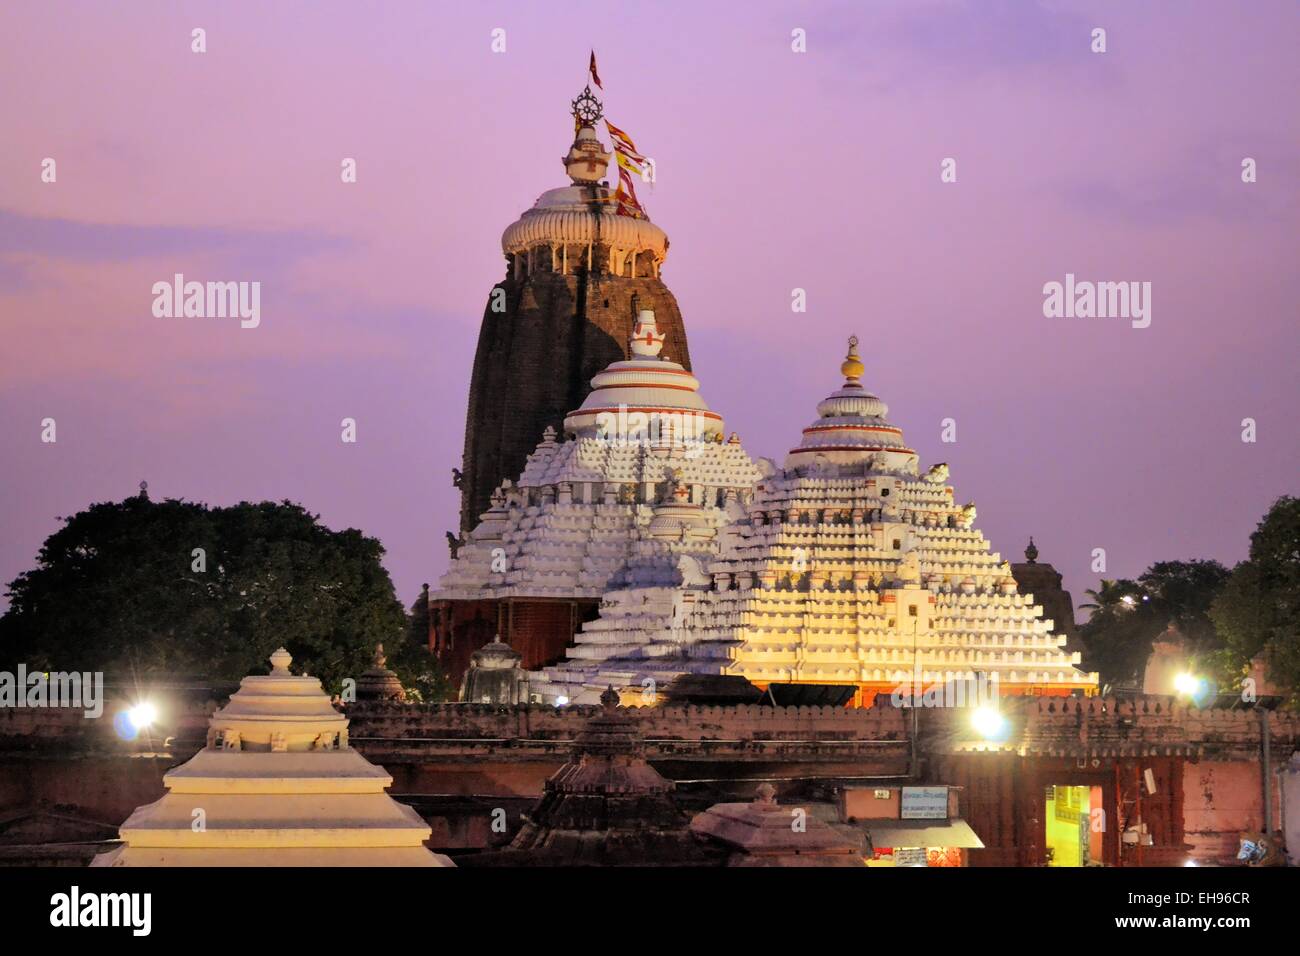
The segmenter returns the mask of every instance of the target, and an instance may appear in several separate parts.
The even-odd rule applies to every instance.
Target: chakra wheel
[[[572,113],[580,122],[586,125],[594,125],[603,115],[602,105],[592,92],[588,84],[571,105]]]

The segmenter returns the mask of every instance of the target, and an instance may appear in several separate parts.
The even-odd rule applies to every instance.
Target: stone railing
[[[918,714],[923,752],[1018,752],[1028,755],[1118,757],[1141,755],[1185,756],[1195,759],[1256,760],[1261,750],[1261,710],[1202,710],[1163,696],[1120,701],[1110,698],[1003,697],[999,705],[1010,726],[1005,741],[980,740],[969,725],[970,708],[922,708]],[[908,748],[911,716],[882,697],[873,708],[672,705],[624,709],[634,720],[650,754],[734,754],[787,759],[885,753]],[[390,702],[361,702],[346,707],[350,737],[363,750],[383,746],[413,757],[421,753],[442,755],[510,751],[520,754],[564,754],[599,707],[523,705],[508,707],[467,704],[420,705]],[[183,697],[163,704],[163,719],[153,733],[128,743],[115,734],[112,719],[122,703],[109,698],[100,719],[87,719],[75,708],[0,708],[0,750],[45,752],[158,750],[169,736],[184,750],[201,747],[215,700]],[[1268,712],[1266,717],[1274,760],[1282,763],[1300,746],[1300,713]]]
[[[841,761],[896,757],[908,751],[908,735],[902,712],[893,708],[855,709],[824,707],[672,706],[627,708],[651,758]],[[349,706],[350,739],[363,753],[412,759],[473,753],[525,759],[569,754],[574,739],[601,708],[593,706],[552,707],[537,705],[498,707],[487,705],[415,705],[369,702]]]
[[[962,710],[922,712],[923,725],[929,731],[922,746],[942,752],[1011,751],[1050,756],[1085,756],[1108,757],[1179,755],[1197,759],[1251,760],[1260,754],[1262,722],[1267,721],[1271,746],[1277,758],[1285,760],[1300,744],[1300,714],[1279,711],[1202,709],[1185,704],[1172,697],[1144,696],[1133,700],[1108,698],[1002,698],[1000,708],[1011,730],[1001,743],[976,739],[964,724]]]
[[[210,717],[224,697],[217,694],[161,689],[149,696],[159,711],[159,724],[129,740],[123,739],[115,725],[116,716],[133,705],[131,699],[109,687],[99,717],[88,717],[82,707],[0,707],[0,752],[38,751],[47,755],[80,751],[137,752],[161,750],[168,739],[180,743],[181,751],[202,746]]]

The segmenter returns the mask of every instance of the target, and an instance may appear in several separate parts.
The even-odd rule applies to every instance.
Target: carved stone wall
[[[638,309],[652,309],[666,341],[662,354],[690,369],[690,359],[680,310],[672,293],[658,277],[629,278],[602,274],[600,263],[609,256],[596,249],[593,272],[563,275],[538,265],[530,276],[505,279],[496,286],[504,291],[505,312],[493,311],[494,294],[489,295],[474,361],[467,410],[463,465],[461,531],[467,534],[490,505],[490,495],[503,479],[515,480],[548,425],[560,430],[566,413],[579,407],[590,391],[590,380],[610,363],[628,357],[628,342]]]

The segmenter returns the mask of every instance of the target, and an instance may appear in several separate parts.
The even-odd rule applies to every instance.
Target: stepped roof
[[[134,811],[119,830],[124,845],[95,859],[94,866],[450,866],[452,861],[423,847],[432,830],[413,809],[395,801],[385,792],[393,778],[347,745],[347,719],[335,711],[317,678],[290,674],[291,656],[282,647],[272,654],[270,675],[246,677],[227,705],[212,717],[207,746],[186,763],[164,775],[165,796]]]
[[[886,419],[888,408],[882,400],[865,389],[859,380],[865,370],[857,351],[858,338],[852,335],[849,340],[849,351],[841,367],[845,380],[841,388],[817,404],[818,419],[803,430],[801,443],[786,458],[786,469],[834,464],[861,464],[875,457],[883,468],[910,469],[914,472],[918,458],[915,452],[904,444],[901,430]]]
[[[721,859],[692,834],[688,820],[673,800],[674,784],[658,773],[644,758],[644,746],[636,724],[618,704],[619,696],[609,688],[600,697],[601,706],[575,741],[573,757],[547,781],[541,798],[527,816],[527,822],[504,852],[481,854],[472,865],[610,865],[648,866],[716,865]]]
[[[679,581],[678,559],[685,554],[704,566],[716,555],[716,533],[751,493],[760,473],[735,436],[722,441],[722,420],[698,394],[699,381],[679,365],[660,357],[663,341],[652,311],[642,311],[631,337],[632,359],[613,362],[593,379],[593,393],[565,419],[565,438],[548,428],[516,481],[503,484],[443,576],[435,598],[449,600],[512,596],[601,598],[616,576],[636,580]]]
[[[806,808],[779,805],[775,799],[775,789],[770,783],[761,783],[752,802],[717,804],[691,819],[691,831],[736,851],[729,865],[750,867],[795,866],[865,867],[863,840],[859,837],[833,827],[807,812]]]
[[[609,682],[621,687],[652,680],[661,686],[685,673],[739,675],[756,682],[848,683],[885,692],[920,677],[922,684],[995,677],[1003,688],[1063,691],[1096,689],[1096,676],[1078,671],[1079,655],[1068,651],[1031,595],[1019,593],[1009,566],[974,526],[975,505],[957,505],[944,463],[918,476],[917,454],[902,444],[901,431],[887,422],[885,404],[857,384],[863,370],[852,339],[842,387],[818,405],[819,417],[782,468],[762,479],[747,506],[719,531],[718,551],[702,581],[627,587],[607,592],[598,618],[584,625],[566,661],[535,676],[531,687],[545,698],[587,703]]]

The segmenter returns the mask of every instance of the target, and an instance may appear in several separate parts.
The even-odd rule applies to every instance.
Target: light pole
[[[914,779],[918,778],[920,765],[918,748],[919,742],[919,716],[917,710],[917,698],[918,684],[922,682],[922,677],[919,666],[919,616],[913,615],[913,683],[910,703],[912,714],[912,758],[911,775]]]

